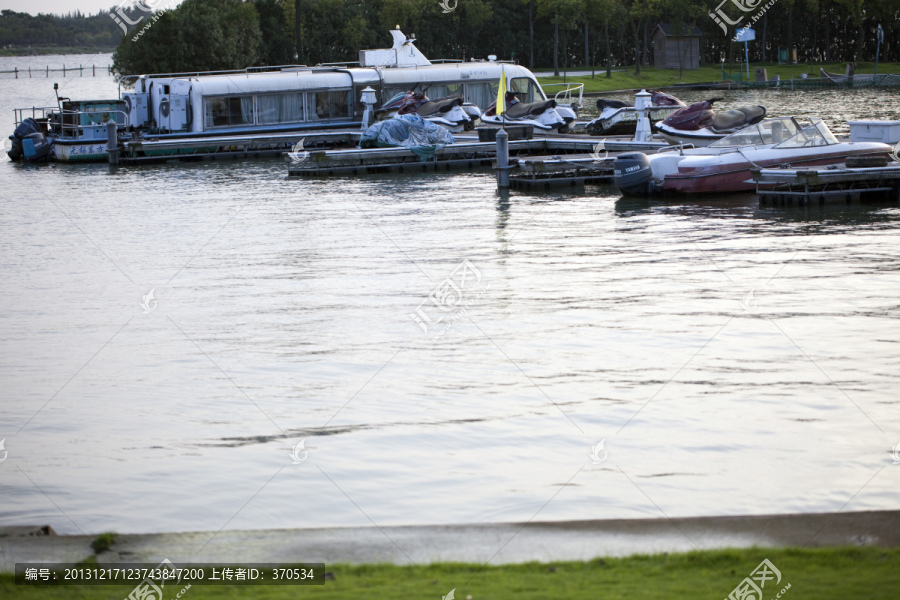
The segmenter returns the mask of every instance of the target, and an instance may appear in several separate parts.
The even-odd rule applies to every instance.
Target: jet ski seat
[[[455,106],[462,106],[463,100],[460,96],[450,97],[433,101],[428,101],[420,105],[416,111],[419,115],[424,117],[439,113],[445,113],[452,109]]]
[[[611,108],[615,109],[627,107],[633,107],[633,105],[627,103],[622,101],[616,100],[612,100],[598,99],[596,102],[598,110],[602,111],[606,108]]]
[[[762,106],[751,106],[747,107],[741,107],[738,109],[746,115],[748,125],[755,124],[763,120],[766,116],[766,109]]]
[[[744,126],[754,124],[760,121],[765,117],[766,111],[764,107],[760,106],[755,106],[751,107],[745,107],[717,112],[713,119],[713,127],[720,131],[733,129]]]
[[[531,103],[526,103],[518,102],[509,106],[505,112],[509,118],[521,118],[530,115],[538,115],[550,108],[554,108],[558,105],[554,99],[544,101]]]
[[[747,118],[743,111],[731,109],[733,110],[718,111],[713,118],[713,125],[716,130],[725,130],[734,128],[745,124]]]

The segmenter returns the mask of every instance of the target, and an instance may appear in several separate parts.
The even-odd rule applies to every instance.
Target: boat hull
[[[785,164],[794,168],[824,166],[843,163],[848,156],[874,155],[885,156],[885,151],[880,148],[872,148],[870,144],[860,144],[858,148],[843,149],[839,152],[833,152],[826,155],[814,155],[775,159],[725,163],[693,168],[683,168],[679,166],[678,172],[665,176],[661,187],[664,192],[692,194],[705,194],[754,191],[758,188],[752,180],[752,170],[758,168],[775,168]]]
[[[81,141],[75,141],[62,140],[56,139],[53,145],[53,161],[69,163],[82,162],[108,162],[107,142],[103,141],[98,142],[97,140],[80,142]]]

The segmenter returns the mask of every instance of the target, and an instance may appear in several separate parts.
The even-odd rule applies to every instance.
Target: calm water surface
[[[9,456],[0,464],[1,524],[50,524],[60,532],[128,532],[617,518],[899,509],[900,465],[892,465],[891,446],[900,443],[900,257],[900,209],[896,206],[791,210],[760,210],[753,195],[670,202],[622,200],[612,187],[589,187],[582,192],[496,197],[492,174],[485,172],[288,181],[283,160],[129,167],[0,164],[0,274],[4,280],[0,332],[0,434]],[[896,92],[685,92],[685,101],[723,94],[727,105],[761,103],[773,114],[813,114],[844,132],[847,118],[900,118]],[[4,137],[10,132],[13,106],[54,104],[53,80],[71,97],[116,97],[111,78],[0,79]],[[470,263],[460,305],[425,333],[411,316],[420,305],[437,319],[430,292],[452,303],[461,294],[445,283],[464,259]],[[0,70],[16,65],[61,64],[63,57],[0,59]]]

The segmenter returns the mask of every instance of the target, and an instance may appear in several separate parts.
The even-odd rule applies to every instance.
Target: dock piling
[[[500,129],[496,135],[496,143],[497,149],[496,153],[497,159],[497,181],[499,189],[509,189],[509,158],[508,135],[505,129]]]
[[[117,133],[117,124],[111,120],[107,124],[107,130],[108,142],[107,146],[109,158],[109,164],[118,165],[119,159],[119,151]]]

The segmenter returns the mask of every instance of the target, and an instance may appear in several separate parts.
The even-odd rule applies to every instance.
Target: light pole
[[[882,26],[878,23],[876,35],[877,38],[876,55],[875,65],[873,79],[873,83],[875,83],[874,79],[877,74],[877,70],[879,57],[880,47],[883,43],[884,37]]]

